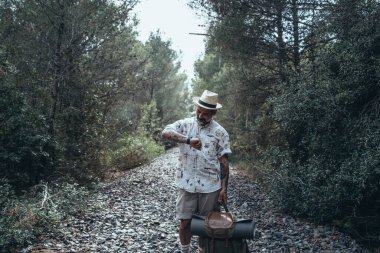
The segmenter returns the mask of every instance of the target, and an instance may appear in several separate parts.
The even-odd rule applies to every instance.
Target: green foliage
[[[380,6],[378,1],[337,1],[326,4],[316,1],[312,4],[298,1],[208,1],[194,0],[190,3],[210,15],[206,56],[195,65],[199,77],[194,83],[194,89],[198,94],[203,89],[213,89],[221,95],[223,107],[217,115],[219,120],[230,133],[235,162],[240,167],[249,167],[267,187],[275,203],[289,213],[309,217],[318,222],[323,221],[333,222],[368,241],[379,243],[380,226],[379,125],[380,92],[379,28]]]
[[[64,220],[70,216],[83,214],[86,211],[93,210],[98,207],[90,206],[87,201],[89,195],[89,191],[76,185],[67,183],[39,184],[30,189],[29,194],[19,197],[14,194],[11,186],[3,178],[0,182],[0,233],[0,248],[8,252],[15,252],[20,249],[32,244],[41,234],[48,233],[59,233],[60,226]]]
[[[166,125],[166,124],[184,116],[186,112],[187,101],[186,79],[186,75],[179,73],[180,67],[177,54],[171,47],[171,41],[163,41],[159,32],[154,33],[151,34],[148,40],[145,44],[145,54],[149,59],[144,69],[142,85],[146,89],[142,90],[143,103],[149,104],[153,99],[157,102],[158,115],[161,119],[162,125]]]
[[[137,23],[130,12],[138,0],[114,1],[90,0],[72,1],[49,0],[45,1],[0,1],[0,178],[9,179],[0,185],[0,203],[1,207],[0,226],[0,249],[10,249],[27,244],[41,233],[57,227],[67,215],[73,215],[72,211],[81,212],[88,207],[77,202],[87,195],[76,184],[52,184],[57,177],[71,182],[90,183],[103,176],[110,167],[127,168],[137,166],[152,159],[163,151],[162,147],[152,140],[162,125],[185,114],[188,95],[185,82],[186,76],[179,72],[180,66],[176,52],[171,47],[171,42],[162,40],[159,33],[152,35],[146,44],[138,42],[135,28]],[[35,185],[30,195],[18,197]]]
[[[288,141],[288,147],[272,148],[267,157],[272,161],[273,172],[269,183],[273,199],[285,210],[294,214],[312,217],[317,221],[348,220],[353,223],[351,229],[360,229],[359,233],[368,233],[363,235],[367,237],[376,237],[376,231],[380,220],[378,214],[380,210],[380,190],[379,186],[380,176],[379,170],[380,160],[378,153],[380,147],[378,141],[380,137],[379,125],[374,118],[362,115],[358,118],[351,114],[354,110],[348,110],[347,106],[355,101],[349,93],[336,93],[328,86],[321,85],[312,89],[305,84],[294,89],[289,88],[289,93],[276,99],[274,115],[278,119],[286,134]],[[366,223],[364,231],[363,223]]]
[[[9,178],[12,185],[17,186],[17,190],[21,189],[26,186],[30,186],[39,182],[41,178],[45,177],[50,173],[49,169],[51,168],[52,160],[48,152],[53,148],[54,144],[47,132],[46,120],[28,105],[24,94],[12,88],[11,82],[15,80],[12,77],[12,67],[2,58],[0,53],[0,60],[5,61],[4,67],[0,72],[5,73],[0,78],[0,93],[2,94],[0,98],[0,178]]]
[[[157,104],[155,100],[152,100],[149,104],[142,106],[142,116],[139,123],[140,127],[139,128],[139,132],[144,132],[148,133],[148,137],[154,138],[156,133],[160,132],[161,128],[160,123],[160,119],[158,115],[158,113]]]
[[[273,198],[282,207],[291,213],[308,216],[320,221],[335,221],[346,229],[362,235],[366,239],[379,243],[378,239],[380,219],[380,164],[379,149],[380,132],[379,115],[379,51],[374,51],[376,41],[370,32],[380,33],[373,25],[373,19],[377,12],[372,12],[371,15],[361,18],[341,35],[341,40],[325,47],[318,56],[319,65],[313,69],[318,77],[304,82],[295,81],[279,87],[280,95],[273,99],[274,117],[279,122],[285,133],[288,146],[271,149],[271,156],[278,155],[282,158],[273,163],[273,173],[270,184]]]
[[[147,135],[154,136],[160,127],[175,118],[186,113],[187,91],[185,87],[186,76],[179,72],[180,65],[177,54],[171,47],[171,42],[162,40],[159,33],[152,35],[145,45],[138,41],[134,30],[136,23],[130,12],[137,0],[129,0],[116,3],[112,1],[64,1],[50,0],[45,3],[24,1],[18,2],[6,1],[0,2],[0,87],[1,94],[0,103],[1,128],[0,133],[0,176],[12,179],[11,183],[26,187],[62,174],[84,184],[101,176],[105,169],[101,163],[100,158],[113,143],[127,133],[131,133],[141,127],[140,120],[143,117]],[[157,101],[156,110],[148,113],[143,107],[153,101]]]
[[[127,134],[117,142],[112,148],[105,156],[105,162],[109,168],[115,168],[119,170],[125,170],[133,168],[141,165],[150,161],[156,157],[164,152],[164,147],[158,144],[149,137],[147,137],[147,132],[136,132],[132,134]]]

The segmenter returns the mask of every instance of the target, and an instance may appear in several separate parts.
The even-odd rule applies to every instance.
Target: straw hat
[[[206,109],[213,110],[221,109],[222,105],[218,103],[218,94],[207,90],[206,90],[202,93],[201,97],[195,97],[193,98],[193,102],[197,105]]]

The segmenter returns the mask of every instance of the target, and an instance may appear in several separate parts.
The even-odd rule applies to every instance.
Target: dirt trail
[[[90,213],[81,219],[74,219],[63,225],[65,229],[64,236],[57,238],[47,236],[40,244],[34,246],[34,251],[52,249],[56,252],[125,252],[138,253],[143,252],[156,253],[172,253],[178,246],[177,231],[177,222],[175,218],[175,208],[176,190],[173,184],[174,169],[178,159],[178,149],[172,149],[149,164],[129,171],[115,181],[103,185],[92,201],[96,203],[102,203],[104,208],[95,213]],[[253,218],[257,224],[257,229],[255,239],[248,242],[251,252],[277,252],[281,253],[310,252],[369,252],[362,248],[350,237],[328,226],[316,226],[310,223],[275,213],[269,204],[268,198],[260,192],[260,188],[253,180],[232,168],[230,177],[229,192],[229,208],[240,218]],[[192,244],[195,248],[195,237]]]

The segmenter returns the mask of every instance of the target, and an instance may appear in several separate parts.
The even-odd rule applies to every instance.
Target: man
[[[191,237],[190,228],[192,215],[196,213],[203,215],[215,210],[219,210],[219,203],[227,203],[227,192],[229,169],[228,154],[231,153],[228,132],[212,118],[222,106],[218,102],[218,94],[205,90],[201,97],[197,97],[192,100],[196,106],[196,116],[176,121],[176,122],[165,127],[162,133],[162,137],[166,139],[175,141],[179,143],[180,153],[179,162],[176,168],[176,185],[179,189],[176,206],[176,217],[180,220],[179,229],[179,236],[182,253],[189,253]],[[202,252],[201,245],[199,240],[198,252]]]

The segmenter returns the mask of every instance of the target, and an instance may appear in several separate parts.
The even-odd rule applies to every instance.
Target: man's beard
[[[200,118],[197,116],[197,120],[199,124],[203,127],[207,126],[210,122],[211,120],[207,122],[206,119]]]

